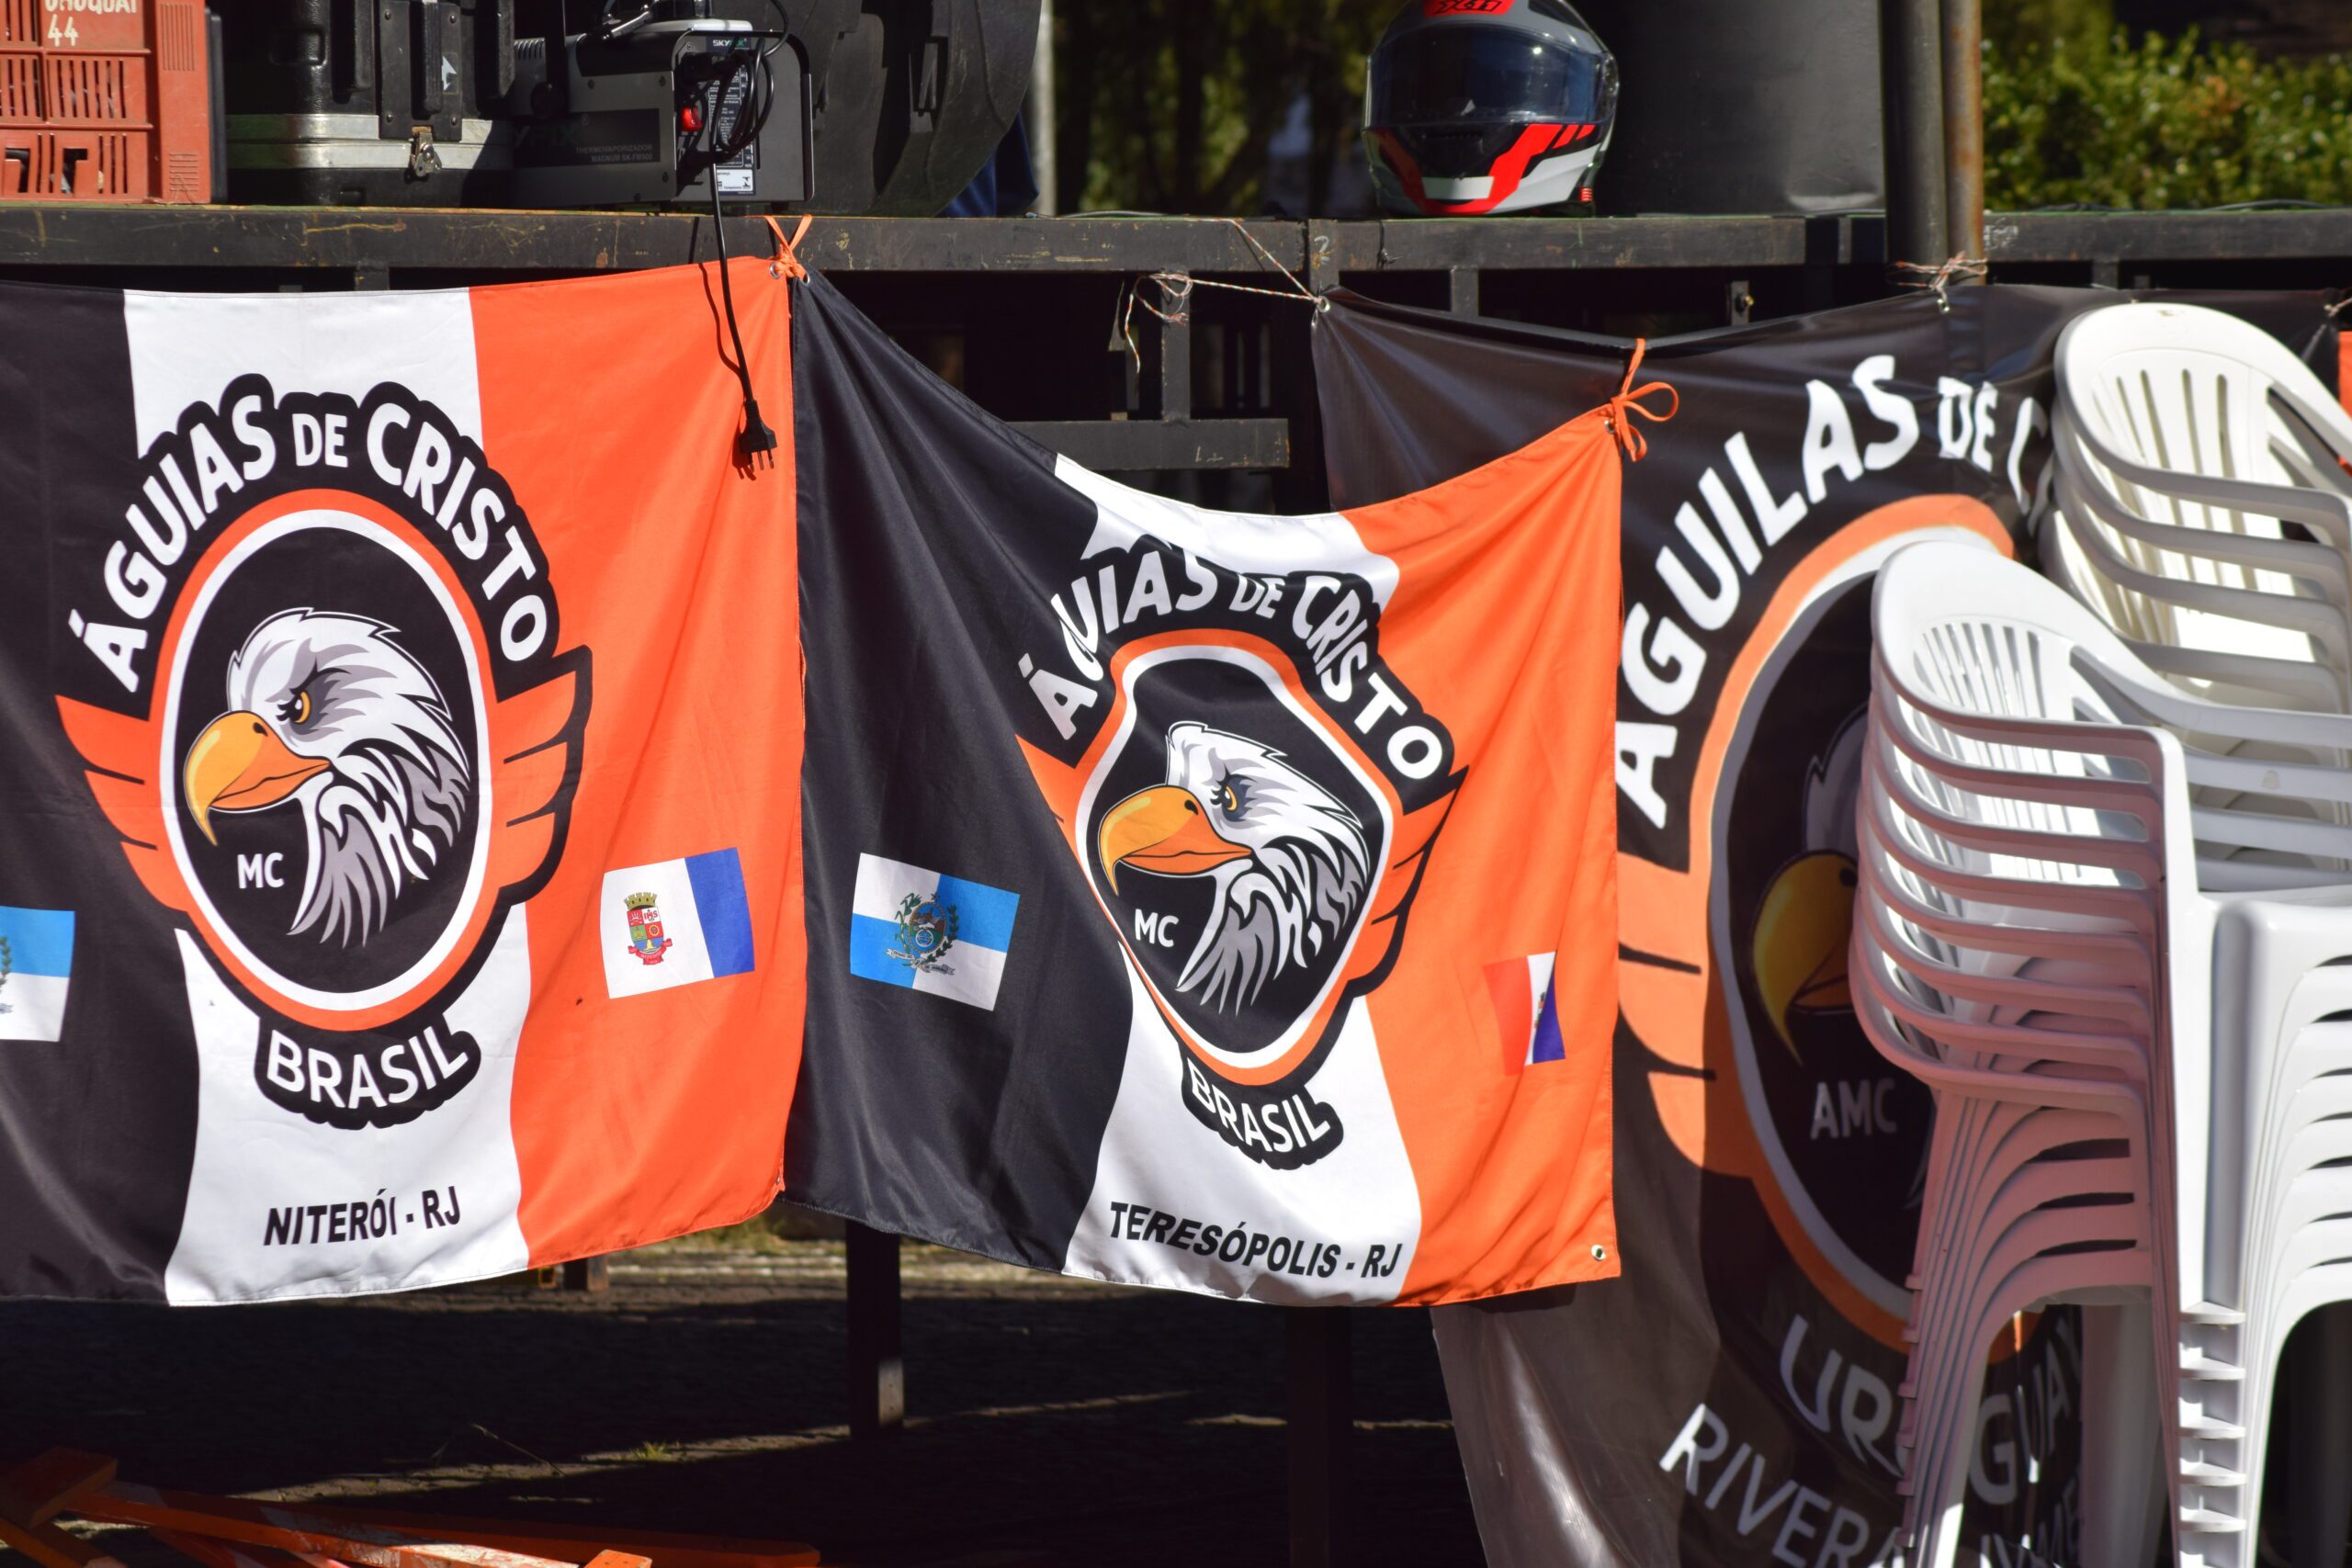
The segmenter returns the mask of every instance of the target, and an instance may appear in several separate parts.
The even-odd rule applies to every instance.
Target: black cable
[[[746,459],[777,448],[778,438],[763,421],[756,402],[732,298],[730,274],[718,177],[719,159],[715,155],[706,174],[709,182],[725,314],[735,354],[736,368],[742,394],[745,423],[738,437],[738,449]],[[715,112],[706,129],[715,154],[718,136]],[[747,101],[753,85],[746,83]]]
[[[598,42],[610,43],[627,36],[650,21],[654,9],[653,0],[645,0],[637,14],[616,25],[611,17],[617,0],[603,0],[596,25],[590,30]]]
[[[782,0],[766,0],[767,7],[774,12],[778,22],[775,39],[763,53],[763,60],[770,58],[781,50],[791,35],[793,24],[790,15],[785,8]]]

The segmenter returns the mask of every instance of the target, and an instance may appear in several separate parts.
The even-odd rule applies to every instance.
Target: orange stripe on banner
[[[2338,348],[2339,400],[2348,412],[2352,412],[2352,335],[2338,330]]]
[[[1611,1275],[1618,1270],[1611,1181],[1611,1044],[1617,1013],[1613,716],[1619,617],[1620,453],[1600,410],[1443,488],[1441,499],[1413,496],[1349,513],[1366,547],[1396,562],[1400,582],[1380,622],[1380,656],[1427,708],[1449,726],[1464,777],[1426,867],[1393,970],[1367,1002],[1393,1105],[1420,1199],[1420,1235],[1397,1299],[1404,1303],[1461,1299]],[[1566,1058],[1510,1071],[1499,1050],[1487,964],[1556,953],[1552,983]]]
[[[528,514],[547,556],[563,647],[588,649],[590,695],[580,773],[560,864],[528,907],[533,996],[514,1077],[512,1123],[522,1183],[520,1223],[536,1265],[739,1221],[764,1208],[780,1181],[785,1120],[797,1073],[805,989],[799,795],[802,730],[789,367],[789,289],[760,259],[736,261],[732,288],[755,390],[783,442],[769,464],[740,469],[732,448],[742,414],[713,270],[690,266],[620,278],[477,289],[472,297],[485,448]],[[610,998],[598,925],[605,873],[730,849],[740,853],[755,960],[752,972]]]

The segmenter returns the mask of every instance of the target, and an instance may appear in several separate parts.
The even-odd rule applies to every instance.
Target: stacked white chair
[[[2223,312],[2179,305],[2122,304],[2081,316],[2060,339],[2054,508],[2042,528],[2044,566],[2154,666],[2186,687],[2218,699],[2343,713],[2352,708],[2352,418],[2305,365],[2270,334]],[[2299,1367],[2306,1386],[2333,1395],[2299,1400],[2288,1481],[2297,1517],[2293,1539],[2343,1538],[2347,1502],[2340,1477],[2352,1471],[2352,1314],[2330,1314],[2309,1325]],[[2352,823],[2352,809],[2314,783],[2281,793],[2268,767],[2245,769],[2235,782],[2195,792],[2199,805],[2263,803],[2272,812]],[[2270,886],[2285,856],[2256,848],[2233,858],[2253,863],[2204,868],[2208,886]],[[2275,742],[2235,747],[2237,760],[2318,762],[2329,781],[2352,761],[2345,753]],[[2305,863],[2305,882],[2352,881],[2352,863],[2324,856]]]
[[[2197,307],[2133,302],[2088,312],[2070,323],[2059,341],[2053,510],[2042,535],[2043,567],[2115,629],[2150,665],[2224,701],[2236,696],[2276,706],[2352,712],[2352,422],[2308,369],[2275,338],[2235,317]]]
[[[2085,1301],[2109,1348],[2136,1343],[2152,1358],[2086,1388],[2086,1564],[2135,1568],[2152,1556],[2157,1438],[2181,1563],[2254,1568],[2271,1400],[2285,1337],[2315,1304],[2352,1300],[2352,1031],[2331,1015],[2352,1008],[2352,889],[2328,886],[2327,864],[2352,857],[2352,828],[2270,807],[2298,795],[2352,807],[2352,776],[2324,760],[2352,751],[2352,718],[2213,703],[2173,686],[2064,592],[1984,549],[1934,543],[1900,552],[1879,578],[1871,740],[1861,805],[1852,973],[1857,1011],[1877,1048],[1930,1085],[1939,1106],[1917,1267],[1904,1438],[1916,1562],[1952,1562],[1988,1340],[2012,1314],[2052,1301]],[[2335,1510],[2350,1494],[2309,1499],[2320,1532]],[[2217,931],[2229,981],[2213,1005]]]

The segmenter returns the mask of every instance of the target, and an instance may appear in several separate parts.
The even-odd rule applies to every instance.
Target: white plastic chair
[[[2278,536],[2275,525],[2269,534],[2248,536],[2143,516],[2117,497],[2114,480],[2089,471],[2070,422],[2060,430],[2053,513],[2045,520],[2041,549],[2043,570],[2092,609],[2149,665],[2208,696],[2342,713],[2352,702],[2352,602],[2327,580],[2342,573],[2343,560],[2327,547]]]
[[[2003,798],[1980,788],[2037,736],[2014,723],[1996,736],[1957,734],[1902,698],[1881,671],[1861,808],[1853,980],[1858,1010],[1881,1049],[1928,1082],[1938,1097],[1928,1197],[1914,1273],[1913,1355],[1902,1433],[1911,1520],[1929,1563],[1950,1563],[1973,1450],[1987,1341],[2015,1314],[2052,1300],[2109,1302],[2127,1292],[2143,1316],[2164,1264],[2165,1194],[2153,1181],[2169,1161],[2152,1144],[2165,1118],[2152,1107],[2160,920],[2144,831],[2124,829],[2148,788],[2075,769],[2074,800]],[[2098,1453],[2125,1445],[2085,1521],[2087,1561],[2145,1562],[2154,1543],[2160,1363],[2142,1359],[2133,1376],[2106,1380],[2102,1393],[2127,1404],[2086,1412]],[[2060,754],[2037,748],[2045,767]],[[2149,1358],[2155,1336],[2136,1341]]]
[[[2327,867],[2348,851],[2344,827],[2272,809],[2306,788],[2324,800],[2352,798],[2341,769],[2232,754],[2257,745],[2290,757],[2352,753],[2352,718],[2211,704],[2171,685],[2057,588],[1980,548],[1933,543],[1901,551],[1879,575],[1871,742],[1857,830],[1861,851],[1852,963],[1858,1013],[1878,1049],[1929,1083],[1939,1100],[1929,1200],[1920,1238],[1906,1432],[1907,1520],[1925,1562],[1950,1562],[1986,1338],[2007,1314],[2042,1300],[2148,1295],[2166,1477],[2179,1562],[2251,1568],[2279,1354],[2298,1321],[2352,1292],[2352,1028],[2332,1016],[2352,1010],[2352,894]],[[2093,1562],[2143,1561],[2129,1495],[2143,1431],[2109,1407],[2092,1416],[2094,1452],[2118,1477],[2085,1523]],[[2341,1420],[2313,1422],[2320,1461],[2294,1490],[2297,1539],[2339,1540],[2352,1489]],[[2338,1314],[2316,1322],[2323,1364],[2352,1358]],[[2098,1159],[2053,1159],[2099,1127]],[[2330,1418],[2343,1402],[2298,1404]],[[2130,1309],[2101,1321],[2128,1330]]]
[[[2121,304],[2079,316],[2060,336],[2053,439],[2057,456],[2056,509],[2043,533],[2043,565],[2157,669],[2188,682],[2257,693],[2267,705],[2346,710],[2352,702],[2352,423],[2308,369],[2269,334],[2224,313],[2180,305]],[[2312,537],[2293,538],[2281,520]]]
[[[2352,420],[2309,368],[2272,335],[2235,317],[2202,307],[2136,301],[2078,315],[2062,333],[2055,355],[2061,413],[2080,423],[2100,459],[2136,483],[2163,482],[2158,474],[2200,481],[2175,492],[2227,510],[2243,507],[2248,491],[2232,486],[2290,485],[2352,497],[2352,478],[2340,464],[2352,458]],[[2352,547],[2352,537],[2339,535],[2323,542]]]

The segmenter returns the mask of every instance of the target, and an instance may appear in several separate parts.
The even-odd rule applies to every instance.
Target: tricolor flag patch
[[[59,1042],[67,999],[75,918],[74,912],[0,906],[0,1041]]]
[[[993,1011],[1020,901],[1015,893],[874,855],[861,853],[851,919],[849,966],[854,976],[953,999]]]
[[[1515,1073],[1530,1066],[1566,1058],[1552,985],[1555,953],[1548,953],[1487,964],[1486,972],[1496,1011],[1508,1070]]]
[[[609,871],[604,876],[598,909],[600,942],[609,996],[616,998],[650,993],[691,983],[750,972],[754,966],[753,943],[739,852],[729,848],[650,864]]]

